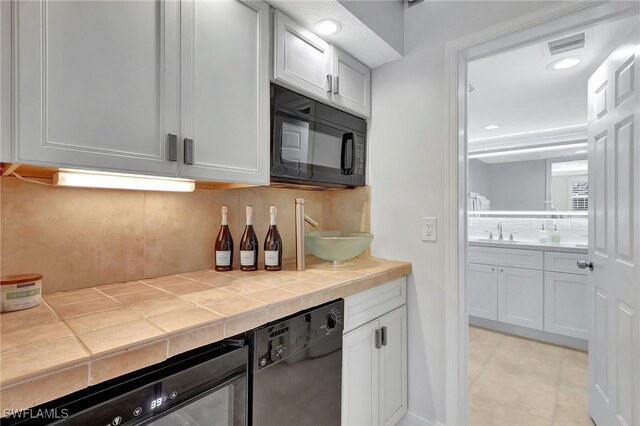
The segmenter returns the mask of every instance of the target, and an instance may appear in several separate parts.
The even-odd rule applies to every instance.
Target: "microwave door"
[[[353,155],[349,154],[350,147],[353,147],[353,138],[352,134],[341,129],[316,122],[311,155],[312,163],[312,178],[314,181],[335,183],[347,185],[351,185],[351,177],[349,169]]]
[[[302,117],[298,117],[283,111],[277,111],[274,120],[274,139],[272,157],[272,176],[277,176],[307,180],[311,178],[312,149],[314,132],[313,128],[314,124]]]

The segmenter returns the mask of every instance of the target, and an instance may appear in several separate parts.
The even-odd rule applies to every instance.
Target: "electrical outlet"
[[[437,241],[437,218],[431,218],[423,217],[422,220],[422,241]]]

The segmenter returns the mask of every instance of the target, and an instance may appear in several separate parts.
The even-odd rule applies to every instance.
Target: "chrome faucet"
[[[503,226],[502,222],[499,222],[497,226],[497,228],[499,232],[498,239],[499,241],[503,241],[504,240],[503,231]]]
[[[296,249],[296,270],[303,271],[306,269],[305,264],[305,254],[304,231],[304,223],[306,222],[315,227],[319,226],[317,222],[304,213],[305,198],[295,198],[295,227]]]

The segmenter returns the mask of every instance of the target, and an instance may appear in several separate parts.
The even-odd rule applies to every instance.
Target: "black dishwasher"
[[[292,315],[249,332],[251,352],[251,388],[250,417],[252,426],[323,426],[340,425],[341,419],[343,299]]]
[[[234,340],[210,345],[172,358],[162,363],[86,389],[56,400],[2,419],[1,425],[112,426],[148,425],[157,426],[246,426],[248,418],[248,405],[247,376],[248,346],[235,346],[243,340]]]

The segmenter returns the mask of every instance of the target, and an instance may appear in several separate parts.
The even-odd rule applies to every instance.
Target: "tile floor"
[[[469,327],[469,423],[474,426],[487,425],[519,426],[524,425],[555,425],[570,426],[577,425],[594,426],[587,414],[588,368],[587,353],[475,327]]]

